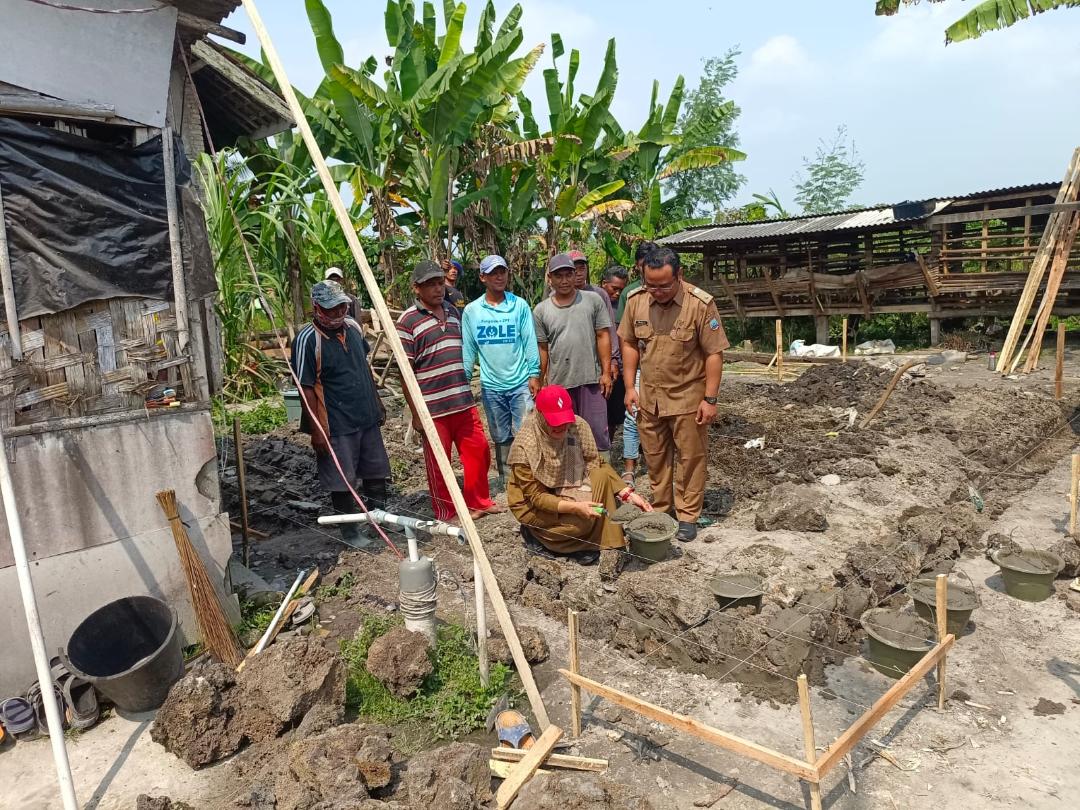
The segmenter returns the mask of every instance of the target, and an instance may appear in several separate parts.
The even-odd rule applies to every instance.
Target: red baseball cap
[[[582,251],[578,250],[572,250],[567,254],[571,261],[575,263],[581,262],[588,263],[588,258]]]
[[[540,390],[535,399],[535,407],[543,416],[550,427],[558,427],[573,423],[576,419],[570,396],[566,389],[557,385],[549,385]]]

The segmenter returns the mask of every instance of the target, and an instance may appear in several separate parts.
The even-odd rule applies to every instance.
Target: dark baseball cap
[[[312,287],[311,294],[312,302],[324,309],[331,309],[342,304],[349,303],[351,299],[344,291],[340,284],[332,280],[319,282]]]
[[[432,261],[423,261],[416,265],[412,273],[412,283],[418,285],[437,277],[440,278],[445,278],[445,272],[440,265]]]
[[[574,270],[575,266],[573,261],[567,253],[560,253],[549,259],[547,267],[547,272],[552,273],[564,269]]]

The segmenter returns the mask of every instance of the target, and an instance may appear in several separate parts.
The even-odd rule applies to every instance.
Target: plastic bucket
[[[648,562],[660,562],[668,556],[672,540],[678,532],[678,522],[668,514],[653,512],[644,514],[625,524],[624,530],[629,540],[631,554]]]
[[[303,410],[300,394],[296,389],[283,391],[283,396],[287,414],[288,421],[300,421]]]
[[[1064,567],[1064,561],[1060,556],[1052,552],[1033,549],[1024,549],[1014,552],[1005,552],[1000,549],[992,553],[992,559],[1000,568],[1007,594],[1023,601],[1038,602],[1049,598],[1053,593],[1053,581]]]
[[[969,621],[974,610],[980,605],[978,597],[973,586],[966,586],[959,583],[948,582],[946,607],[947,621],[947,632],[959,638]],[[922,618],[936,626],[936,583],[935,579],[921,578],[911,582],[907,590],[913,601],[916,612]]]
[[[720,609],[723,610],[751,605],[759,609],[762,601],[763,593],[763,578],[754,574],[739,572],[721,572],[710,583],[710,588],[720,604]]]
[[[151,596],[131,596],[114,601],[96,610],[80,623],[69,639],[66,651],[61,652],[62,660],[75,675],[88,681],[120,710],[135,713],[151,711],[161,706],[173,685],[184,675],[184,664],[176,616],[173,610],[163,602]]]
[[[875,669],[890,678],[899,679],[924,657],[927,652],[935,646],[936,631],[929,622],[914,615],[900,612],[889,608],[874,608],[863,613],[859,622],[867,634],[867,657]]]

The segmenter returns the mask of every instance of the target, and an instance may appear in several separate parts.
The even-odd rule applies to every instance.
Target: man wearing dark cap
[[[445,298],[445,274],[443,268],[431,261],[423,261],[414,268],[412,275],[415,303],[400,316],[397,322],[397,330],[448,458],[456,445],[464,471],[464,499],[473,517],[504,511],[490,497],[488,474],[490,451],[464,368],[460,313]],[[453,519],[457,514],[430,445],[424,444],[426,470],[435,518],[441,521]],[[415,427],[420,426],[415,406],[405,388]]]
[[[456,286],[459,277],[463,270],[461,263],[453,259],[443,260],[441,265],[444,272],[445,299],[458,310],[459,314],[463,312],[466,302],[464,296]]]
[[[323,281],[312,287],[313,322],[302,329],[293,342],[291,364],[300,384],[307,407],[302,415],[300,429],[310,435],[316,455],[320,484],[330,491],[333,508],[341,514],[361,512],[347,488],[362,482],[363,499],[368,509],[385,508],[390,467],[380,430],[385,414],[367,358],[368,347],[359,324],[347,316],[350,298],[336,281]],[[364,547],[367,543],[357,524],[341,524],[342,539],[349,545]],[[312,415],[319,422],[330,441],[312,424]],[[347,484],[330,453],[331,448],[348,480]]]
[[[611,389],[611,321],[605,301],[598,294],[578,290],[575,283],[577,272],[573,261],[568,254],[557,254],[548,262],[548,280],[555,293],[539,303],[534,310],[535,327],[540,350],[541,378],[547,385],[559,385],[568,390],[575,412],[589,424],[599,451],[604,455],[609,454],[611,444],[608,433],[606,399]]]

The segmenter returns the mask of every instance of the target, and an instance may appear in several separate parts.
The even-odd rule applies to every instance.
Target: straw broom
[[[224,664],[234,668],[244,659],[239,643],[223,611],[212,583],[201,559],[192,545],[179,514],[175,490],[166,490],[157,492],[156,497],[170,524],[173,536],[189,587],[194,610],[206,644],[211,654]]]

